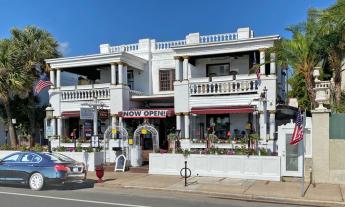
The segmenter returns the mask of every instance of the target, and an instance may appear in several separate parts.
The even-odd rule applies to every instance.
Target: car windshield
[[[56,163],[57,162],[75,162],[75,160],[74,160],[71,158],[70,158],[67,156],[60,154],[54,153],[52,154],[46,154],[49,158],[52,161]]]

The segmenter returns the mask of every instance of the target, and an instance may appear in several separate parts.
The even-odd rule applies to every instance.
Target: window
[[[175,73],[176,72],[172,69],[162,69],[159,71],[159,75],[160,91],[172,91],[173,89],[173,84]]]
[[[207,77],[208,77],[225,76],[230,75],[230,65],[227,63],[223,63],[225,64],[211,64],[207,65]]]
[[[134,75],[132,70],[131,70],[127,72],[127,83],[130,89],[133,90],[134,90]]]
[[[5,162],[16,162],[18,159],[20,154],[14,154],[14,155],[7,157],[4,159],[2,160]]]
[[[33,162],[37,163],[41,161],[43,159],[39,156],[34,154],[27,154],[23,155],[20,161],[23,162]]]

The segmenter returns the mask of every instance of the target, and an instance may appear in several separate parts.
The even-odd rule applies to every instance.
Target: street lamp
[[[46,109],[46,115],[47,125],[46,129],[49,126],[51,126],[51,121],[54,117],[53,115],[54,109],[49,105]],[[51,145],[50,138],[48,138],[48,151],[51,152]]]

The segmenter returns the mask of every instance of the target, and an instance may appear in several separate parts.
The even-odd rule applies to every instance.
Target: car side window
[[[3,158],[3,162],[16,162],[18,159],[20,155],[21,154],[15,154],[13,155],[8,157],[4,159]]]
[[[21,159],[20,162],[26,163],[27,162],[33,162],[37,163],[41,161],[43,159],[39,156],[34,154],[24,154]]]

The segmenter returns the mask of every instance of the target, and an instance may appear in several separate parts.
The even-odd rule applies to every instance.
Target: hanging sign
[[[86,108],[80,108],[80,119],[83,120],[92,120],[93,118],[93,108],[88,108],[84,107]]]
[[[84,124],[84,136],[87,138],[91,138],[93,134],[93,123],[90,121],[85,121]]]
[[[105,109],[102,109],[98,111],[99,118],[104,121],[104,120],[108,119],[109,115],[109,111]]]
[[[166,118],[168,110],[129,110],[127,111],[123,111],[122,113],[122,117],[125,118]]]

